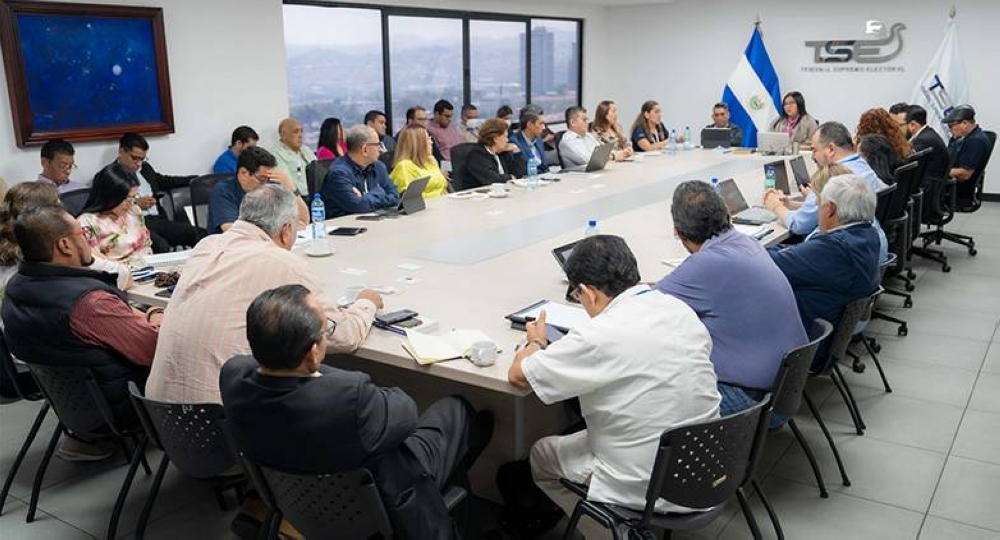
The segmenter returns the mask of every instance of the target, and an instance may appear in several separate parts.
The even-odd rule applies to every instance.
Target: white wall
[[[99,0],[103,3],[155,6],[163,6],[175,121],[175,135],[150,137],[150,160],[160,172],[178,174],[208,172],[217,155],[227,146],[232,129],[239,124],[254,125],[266,146],[277,140],[276,125],[288,112],[281,0]],[[594,74],[605,67],[604,8],[522,1],[500,3],[481,0],[420,0],[406,4],[418,7],[584,18],[584,100],[595,100]],[[34,179],[40,170],[37,146],[21,149],[15,145],[5,74],[0,73],[3,84],[0,94],[0,176],[10,183]],[[88,183],[99,168],[115,158],[117,144],[113,141],[76,144],[76,161],[79,167],[72,178]],[[79,3],[93,0],[68,0]]]
[[[853,131],[862,110],[907,100],[942,39],[945,20],[952,1],[874,0],[842,0],[838,2],[770,0],[679,0],[665,5],[609,9],[607,24],[610,62],[585,102],[590,108],[600,99],[616,99],[622,111],[623,124],[630,123],[643,101],[654,98],[661,103],[668,128],[690,124],[697,138],[697,129],[708,123],[712,103],[718,100],[749,39],[755,15],[760,15],[765,43],[779,77],[782,92],[799,89],[805,96],[809,112],[821,120],[840,120]],[[1000,21],[1000,3],[996,0],[955,0],[972,104],[976,107],[979,122],[988,129],[1000,129],[1000,114],[995,96],[1000,76],[995,64],[1000,45],[995,22]],[[801,66],[812,65],[813,50],[804,46],[806,40],[864,39],[864,21],[875,19],[888,24],[905,22],[903,53],[890,63],[906,68],[904,73],[848,74],[801,72]],[[1000,159],[994,159],[987,176],[986,192],[1000,192]]]

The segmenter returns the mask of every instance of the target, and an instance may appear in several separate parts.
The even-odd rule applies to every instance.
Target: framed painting
[[[151,134],[174,133],[174,127],[162,9],[156,8],[8,0],[0,3],[0,36],[16,141],[19,147],[41,144],[52,138],[82,141],[117,139],[124,131]]]

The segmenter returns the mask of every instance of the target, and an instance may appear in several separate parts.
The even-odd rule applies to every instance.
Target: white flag
[[[946,24],[944,38],[929,66],[920,79],[910,99],[910,103],[924,107],[928,112],[927,125],[938,131],[946,141],[950,137],[947,127],[941,122],[954,106],[969,103],[969,90],[966,73],[959,46],[957,26],[954,16],[950,16]]]

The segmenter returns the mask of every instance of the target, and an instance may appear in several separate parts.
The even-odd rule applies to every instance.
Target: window
[[[297,5],[285,5],[283,11],[290,115],[303,123],[305,145],[315,149],[323,119],[331,116],[340,118],[347,127],[362,122],[364,114],[370,109],[383,109],[385,105],[382,58],[381,15],[379,10]]]
[[[431,116],[434,103],[440,99],[446,99],[454,105],[457,114],[463,102],[463,68],[462,19],[401,16],[389,16],[389,38],[393,134],[405,125],[405,112],[410,106],[423,105]]]
[[[517,14],[483,13],[406,7],[391,5],[364,5],[308,0],[286,0],[283,8],[290,114],[304,123],[305,143],[314,148],[323,119],[334,115],[350,126],[361,122],[366,111],[376,109],[387,112],[393,134],[405,124],[405,110],[419,104],[430,110],[439,98],[453,102],[457,114],[464,103],[477,105],[481,118],[493,117],[500,105],[510,105],[516,113],[529,101],[543,107],[550,122],[562,122],[564,109],[579,104],[582,22],[574,19],[535,18]]]
[[[532,19],[531,28],[531,100],[545,111],[548,122],[563,121],[565,109],[580,103],[580,33],[578,21],[561,20]],[[524,37],[521,42],[524,48]]]
[[[478,107],[482,119],[494,116],[500,105],[509,105],[517,112],[525,105],[527,88],[525,79],[527,59],[523,46],[518,46],[527,28],[526,22],[472,20],[469,24],[470,58],[470,102]]]

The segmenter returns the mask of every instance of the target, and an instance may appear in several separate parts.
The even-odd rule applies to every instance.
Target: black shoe
[[[467,471],[472,467],[484,449],[488,446],[491,441],[494,429],[495,419],[493,413],[487,410],[481,410],[476,412],[474,417],[470,423],[468,441],[468,449],[463,460],[462,468]]]

